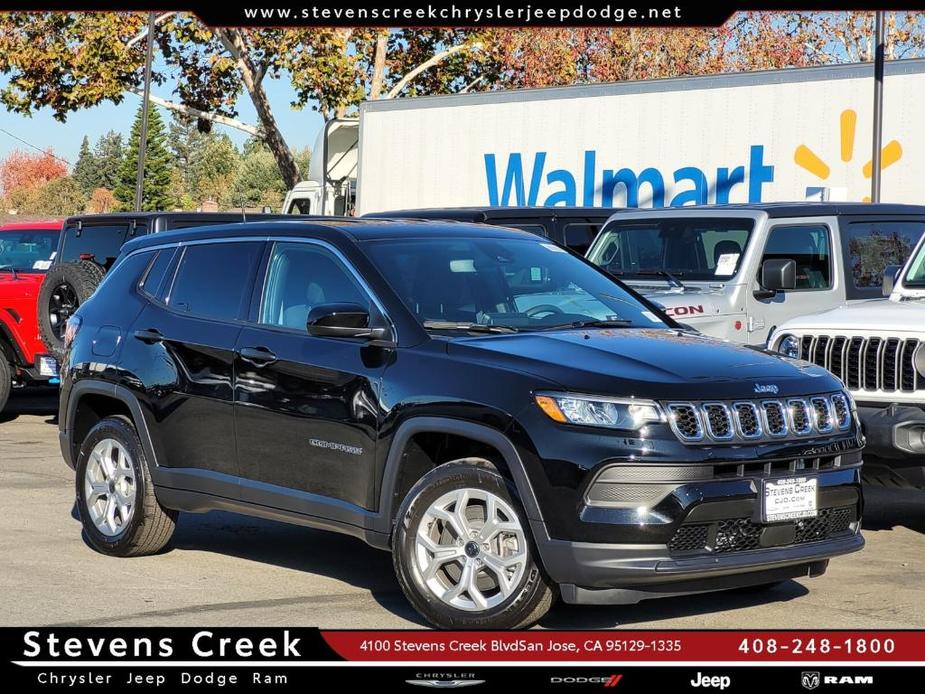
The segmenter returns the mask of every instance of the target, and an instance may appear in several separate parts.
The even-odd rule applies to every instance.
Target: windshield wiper
[[[684,289],[685,286],[678,276],[665,270],[656,270],[652,271],[645,271],[632,273],[641,276],[657,276],[665,278],[670,284],[678,288]]]
[[[494,333],[512,333],[519,332],[517,328],[511,326],[501,325],[482,324],[460,321],[450,321],[426,320],[422,323],[425,329],[440,330],[455,330],[471,332]]]
[[[579,320],[568,323],[540,327],[538,330],[574,329],[591,328],[610,328],[627,327],[633,325],[633,321],[626,319],[592,319],[588,320]]]
[[[0,265],[0,270],[9,270],[14,280],[18,279],[18,274],[15,266],[11,265]]]

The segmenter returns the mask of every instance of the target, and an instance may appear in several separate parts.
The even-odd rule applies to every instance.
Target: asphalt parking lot
[[[56,395],[16,393],[0,418],[0,619],[3,625],[36,626],[64,624],[86,626],[130,625],[263,626],[316,625],[327,628],[411,628],[423,626],[393,578],[390,556],[349,537],[224,513],[182,515],[171,546],[158,556],[130,559],[107,558],[90,550],[81,539],[80,525],[73,514],[73,474],[60,459],[55,425]],[[726,593],[652,601],[635,606],[605,608],[558,605],[539,625],[548,628],[925,628],[925,493],[868,488],[865,527],[867,546],[863,552],[833,561],[825,577],[790,582],[763,593]]]

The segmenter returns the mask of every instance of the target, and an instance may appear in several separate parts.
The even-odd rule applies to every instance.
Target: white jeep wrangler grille
[[[924,344],[916,338],[904,339],[892,337],[852,337],[821,335],[804,335],[801,339],[800,357],[825,368],[841,379],[851,391],[913,392],[925,388],[925,380],[915,369],[915,353]]]

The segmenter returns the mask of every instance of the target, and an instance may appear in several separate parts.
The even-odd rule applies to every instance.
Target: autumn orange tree
[[[0,195],[8,197],[18,192],[26,192],[33,191],[53,181],[66,176],[68,172],[66,163],[59,159],[50,151],[31,153],[20,150],[14,150],[0,161]]]

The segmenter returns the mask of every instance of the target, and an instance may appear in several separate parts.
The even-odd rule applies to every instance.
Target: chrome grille
[[[706,416],[706,425],[707,433],[715,440],[730,440],[734,437],[734,433],[732,425],[732,419],[728,407],[722,403],[707,403],[703,405],[703,410]]]
[[[833,430],[834,426],[830,403],[829,399],[822,397],[814,397],[810,399],[813,410],[815,428],[820,432],[829,432]]]
[[[850,407],[846,397],[841,394],[836,394],[831,397],[832,406],[832,410],[835,420],[835,424],[841,429],[849,427],[851,416]]]
[[[788,406],[791,430],[795,434],[799,436],[804,436],[812,432],[813,428],[813,424],[806,401],[799,399],[793,399],[788,401]]]
[[[801,357],[827,369],[842,380],[850,391],[912,392],[925,388],[925,378],[915,369],[915,355],[918,349],[923,348],[920,340],[912,338],[907,339],[871,337],[872,338],[817,335],[806,335],[801,338]]]
[[[762,428],[758,408],[753,402],[737,402],[733,406],[739,435],[747,439],[753,439],[762,437]]]
[[[726,443],[817,436],[850,429],[852,421],[849,399],[843,392],[804,398],[753,400],[726,402],[720,401],[667,403],[665,407],[669,415],[669,424],[680,440],[686,443]]]
[[[682,439],[689,441],[699,441],[703,439],[703,431],[700,419],[696,410],[692,404],[670,404],[668,409],[672,426]]]
[[[786,411],[782,403],[777,401],[763,401],[762,406],[766,427],[766,431],[773,437],[782,437],[787,435],[789,431],[787,422]]]

